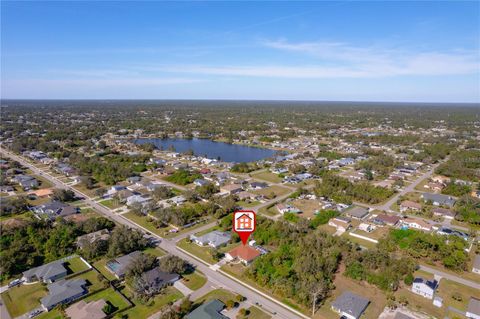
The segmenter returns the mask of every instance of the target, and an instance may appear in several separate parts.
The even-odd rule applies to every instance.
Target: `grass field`
[[[88,266],[79,258],[81,257],[74,257],[66,262],[65,265],[69,271],[69,273],[77,273],[88,269]]]
[[[94,270],[92,270],[87,272],[71,278],[69,279],[83,279],[87,281],[87,286],[89,293],[90,293],[104,289],[104,283],[101,282],[98,277],[99,273]]]
[[[65,318],[61,312],[61,311],[57,309],[54,309],[48,312],[45,312],[34,318],[39,319],[60,319]]]
[[[105,199],[107,200],[100,201],[99,204],[101,204],[111,209],[115,209],[120,207],[122,206],[119,202],[118,200],[114,199]]]
[[[167,254],[164,250],[158,247],[151,247],[146,249],[142,252],[147,253],[153,255],[157,257],[159,257],[163,256]]]
[[[250,313],[246,316],[237,315],[237,319],[268,319],[273,318],[259,308],[254,306],[252,306],[246,310],[250,311],[248,312]]]
[[[315,314],[314,319],[338,319],[339,315],[331,310],[331,302],[332,302],[345,291],[350,291],[371,301],[362,317],[363,319],[377,319],[382,312],[386,304],[386,300],[385,293],[377,288],[364,282],[358,282],[352,279],[347,278],[340,274],[337,274],[334,282],[336,289],[332,292],[332,296],[328,298],[318,311]]]
[[[148,220],[149,219],[145,216],[139,216],[133,213],[134,212],[130,212],[122,215],[127,218],[148,230],[149,231],[159,236],[164,237],[166,233],[167,234],[168,234],[168,230],[172,228],[168,227],[160,228],[156,228],[154,224]]]
[[[282,180],[282,178],[278,177],[278,175],[271,172],[265,171],[263,172],[262,172],[250,175],[254,178],[259,179],[269,182],[276,183],[280,183]]]
[[[284,195],[292,191],[291,190],[291,189],[276,185],[273,185],[266,188],[259,190],[255,190],[251,192],[259,195],[270,196],[271,193],[273,193],[277,196],[276,197]]]
[[[194,291],[200,289],[207,282],[207,278],[200,272],[196,270],[192,273],[185,275],[183,275],[183,278],[182,283],[189,288]]]
[[[8,311],[13,318],[21,315],[36,308],[40,305],[39,299],[47,295],[48,292],[46,287],[39,283],[34,284],[22,285],[12,288],[5,292],[1,294],[2,299],[8,310]]]
[[[126,308],[130,305],[123,297],[123,296],[112,288],[108,288],[92,295],[91,295],[84,299],[85,302],[97,301],[98,300],[103,299],[108,302],[115,307],[115,309],[120,311]]]
[[[110,281],[115,280],[116,278],[114,275],[105,268],[106,262],[108,261],[106,257],[105,257],[93,263],[93,266],[106,278]]]
[[[186,238],[177,243],[177,246],[187,251],[201,259],[210,264],[214,264],[218,261],[216,261],[211,257],[210,252],[211,247],[208,246],[204,247],[198,246],[197,244],[193,243],[188,243]],[[232,244],[228,244],[217,249],[223,253],[227,252],[232,249],[236,246],[238,245],[238,243],[234,243]]]
[[[303,212],[302,213],[298,215],[305,218],[310,218],[314,217],[314,212],[320,208],[319,202],[314,200],[301,199],[297,199],[291,202],[291,204],[295,207],[301,210]]]
[[[348,232],[346,232],[341,235],[341,236],[354,243],[356,243],[360,245],[369,249],[374,249],[376,246],[376,244],[372,242],[355,237],[351,236]]]
[[[237,203],[236,203],[238,206],[245,207],[245,208],[257,206],[257,205],[261,203],[258,201],[253,201],[249,202],[243,201],[237,201]]]
[[[205,295],[194,301],[199,304],[200,304],[206,301],[209,301],[213,299],[217,299],[220,300],[225,303],[230,299],[235,300],[235,298],[236,294],[224,289],[216,289],[209,292]]]
[[[147,304],[143,304],[136,300],[134,300],[135,307],[133,307],[121,313],[126,315],[130,318],[147,318],[153,314],[157,312],[165,305],[172,302],[172,303],[179,299],[183,297],[182,293],[173,287],[171,286],[165,289],[163,293],[156,296],[152,301]],[[129,288],[124,288],[123,293],[131,299],[132,296]]]

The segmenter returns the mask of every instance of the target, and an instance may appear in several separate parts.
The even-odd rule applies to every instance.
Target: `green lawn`
[[[200,289],[207,282],[207,278],[200,272],[198,271],[194,271],[193,273],[185,275],[183,275],[183,278],[182,283],[189,288],[194,291]]]
[[[119,200],[111,199],[105,199],[107,200],[100,201],[99,204],[101,204],[111,209],[115,209],[121,207],[121,204],[117,201]]]
[[[250,313],[246,316],[237,315],[237,319],[268,319],[273,318],[259,308],[254,306],[252,306],[246,310],[250,311],[248,312]]]
[[[24,314],[34,309],[40,305],[39,299],[47,295],[48,291],[46,287],[39,283],[34,284],[22,285],[12,288],[5,292],[1,294],[3,301],[12,317],[16,317]]]
[[[116,277],[110,272],[105,268],[105,266],[108,260],[107,258],[103,258],[93,263],[93,266],[105,277],[109,280],[111,281],[116,279]]]
[[[104,289],[105,287],[104,283],[102,283],[99,279],[99,273],[94,270],[92,270],[87,272],[71,278],[69,279],[85,279],[88,283],[88,289],[89,293]]]
[[[205,295],[194,301],[199,304],[200,304],[206,301],[209,301],[213,299],[217,299],[220,300],[225,303],[230,299],[235,300],[235,294],[227,290],[223,289],[216,289],[209,292]]]
[[[126,301],[120,293],[116,291],[112,288],[108,288],[92,295],[91,295],[84,299],[85,302],[96,301],[102,299],[109,302],[115,307],[115,309],[120,311],[127,308],[130,304]]]
[[[183,239],[177,243],[177,246],[187,251],[210,264],[215,264],[216,262],[211,256],[209,252],[209,248],[205,247],[201,247],[196,244],[187,242],[187,239]]]
[[[159,236],[163,237],[167,234],[170,227],[160,228],[156,228],[154,224],[148,220],[149,219],[145,216],[139,216],[133,213],[134,212],[131,212],[127,213],[122,215],[122,216],[127,218],[151,232]]]
[[[67,261],[66,261],[65,265],[69,271],[69,273],[77,273],[88,269],[88,266],[79,258],[81,257],[75,257],[71,259]]]
[[[252,174],[252,177],[270,182],[276,183],[280,183],[282,180],[282,178],[278,177],[278,175],[271,172],[266,171],[255,174]]]
[[[146,249],[142,252],[147,253],[153,255],[157,257],[161,257],[167,254],[163,249],[156,247],[151,247]]]
[[[261,203],[258,201],[253,201],[249,202],[243,201],[237,201],[236,203],[238,206],[245,207],[245,208],[257,206],[257,205]]]
[[[60,319],[65,318],[61,312],[61,311],[57,309],[54,309],[48,312],[45,312],[34,318],[41,319]]]
[[[134,301],[135,306],[123,312],[122,314],[127,314],[129,318],[147,318],[151,315],[157,312],[165,305],[171,302],[178,300],[183,297],[182,293],[173,287],[171,286],[166,288],[162,294],[156,296],[153,300],[147,304],[141,304],[139,301],[135,300]],[[124,294],[128,296],[132,294],[129,288],[124,288]]]

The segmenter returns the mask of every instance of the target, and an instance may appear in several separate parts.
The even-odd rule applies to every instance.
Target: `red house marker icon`
[[[245,211],[241,210],[243,211],[238,211],[234,212],[233,217],[233,230],[238,234],[244,245],[246,245],[248,239],[251,233],[253,233],[255,229],[256,219],[255,213],[252,211]]]

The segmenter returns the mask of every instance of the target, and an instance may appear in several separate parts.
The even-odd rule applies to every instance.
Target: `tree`
[[[139,276],[144,273],[144,272],[153,268],[156,264],[156,257],[150,254],[140,253],[131,260],[127,269],[126,270],[126,276],[127,278],[131,278]]]
[[[174,255],[167,255],[160,259],[159,264],[160,269],[165,272],[169,273],[173,273],[182,274],[188,271],[190,267],[190,266],[187,262],[180,258]]]
[[[170,198],[173,194],[170,188],[166,186],[161,185],[161,186],[155,188],[152,194],[152,198],[153,197],[155,201],[159,201],[165,199]]]
[[[52,198],[55,200],[63,202],[67,202],[75,200],[75,194],[72,190],[62,189],[55,189],[53,192]]]
[[[141,232],[134,230],[122,225],[123,226],[118,226],[113,230],[109,239],[109,243],[108,256],[113,257],[124,254],[127,254],[136,250],[140,250],[147,246],[148,242]]]

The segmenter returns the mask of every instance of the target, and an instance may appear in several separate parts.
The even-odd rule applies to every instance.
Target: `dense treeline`
[[[387,199],[393,195],[395,191],[390,189],[374,186],[366,182],[356,183],[352,183],[346,179],[329,173],[324,175],[321,182],[317,182],[314,190],[316,195],[331,198],[337,202],[351,204],[353,200],[371,204],[377,204]]]
[[[81,175],[91,175],[96,181],[111,185],[124,180],[129,177],[140,173],[146,170],[145,162],[148,160],[149,156],[133,156],[118,154],[111,154],[103,156],[86,157],[80,154],[72,153],[69,158],[70,164],[79,170]]]
[[[396,258],[391,256],[386,250],[375,249],[374,250],[358,251],[351,254],[346,261],[346,268],[345,275],[357,280],[365,280],[370,283],[375,285],[381,289],[391,291],[398,289],[400,281],[405,279],[407,276],[410,277],[414,271],[416,266],[412,259],[404,257]]]
[[[202,175],[197,172],[193,172],[183,169],[179,169],[165,179],[168,181],[181,185],[186,185],[191,183],[197,179],[201,179]]]
[[[436,169],[436,173],[447,176],[452,178],[470,181],[476,181],[480,180],[480,150],[464,150],[452,154],[448,161],[442,164]]]
[[[433,263],[441,263],[447,268],[454,270],[466,270],[469,259],[468,255],[464,249],[467,248],[467,242],[461,238],[454,236],[450,236],[447,241],[445,236],[427,233],[410,229],[407,230],[398,229],[391,230],[387,238],[380,240],[379,245],[386,251],[393,252],[397,250],[401,251],[416,259],[428,260]]]
[[[456,201],[455,208],[456,213],[455,219],[460,221],[469,223],[477,225],[480,225],[480,200],[472,197],[468,195],[464,195]]]
[[[24,226],[15,228],[3,228],[0,239],[0,267],[3,278],[8,278],[18,274],[30,268],[70,255],[76,251],[75,241],[78,236],[105,228],[113,228],[113,222],[101,217],[99,218],[92,218],[84,222],[77,224],[60,220],[54,223],[42,221],[37,221],[31,222]]]
[[[363,169],[367,171],[367,179],[370,172],[371,175],[374,171],[376,179],[385,179],[393,170],[400,162],[393,157],[389,155],[385,155],[381,154],[383,155],[373,156],[366,160],[359,162],[356,166],[357,169]]]

